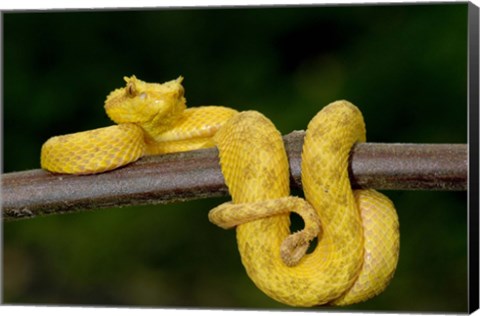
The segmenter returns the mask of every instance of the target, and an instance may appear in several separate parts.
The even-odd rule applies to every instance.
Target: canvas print
[[[468,3],[447,4],[309,6],[12,12],[3,14],[4,93],[3,174],[3,303],[18,305],[44,305],[281,310],[409,312],[466,312],[468,308],[467,136],[468,130]]]

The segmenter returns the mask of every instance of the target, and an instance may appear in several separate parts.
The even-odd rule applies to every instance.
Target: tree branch
[[[132,205],[168,203],[210,197],[227,196],[228,192],[219,164],[217,148],[157,156],[144,157],[138,161],[120,169],[96,175],[82,176],[53,174],[42,170],[34,170],[2,174],[2,195],[3,217],[7,220],[99,208]],[[372,188],[388,190],[467,190],[467,144],[397,144],[363,143],[352,148],[349,172],[353,188]],[[292,188],[301,189],[300,163],[304,132],[295,131],[283,137],[289,158]]]

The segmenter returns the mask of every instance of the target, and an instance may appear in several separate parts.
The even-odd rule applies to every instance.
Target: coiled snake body
[[[128,78],[126,87],[113,91],[107,98],[105,107],[108,114],[118,125],[95,130],[51,138],[42,146],[41,161],[42,167],[53,172],[80,174],[104,172],[131,162],[146,154],[159,154],[215,146],[219,149],[221,168],[233,202],[224,203],[209,212],[209,220],[224,228],[236,227],[238,247],[247,273],[259,289],[274,299],[292,306],[308,306],[328,304],[343,305],[364,301],[382,292],[392,278],[398,261],[399,247],[398,219],[392,203],[387,197],[373,190],[352,190],[347,176],[349,152],[355,143],[365,141],[365,128],[363,118],[358,108],[346,101],[337,101],[323,108],[310,122],[305,137],[302,155],[302,182],[306,199],[290,196],[289,181],[289,166],[281,135],[267,118],[255,111],[237,112],[229,108],[213,106],[186,109],[181,78],[162,84],[146,83],[134,77]],[[291,234],[289,212],[296,212],[302,217],[305,226],[301,231]],[[307,254],[311,240],[317,238],[316,248]]]

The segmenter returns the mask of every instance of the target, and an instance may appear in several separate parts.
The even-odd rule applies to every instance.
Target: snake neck
[[[180,121],[184,115],[186,107],[180,107],[174,111],[159,113],[150,120],[146,122],[136,123],[143,129],[146,141],[154,142],[158,141],[163,133],[167,131],[172,129],[172,127],[176,125],[178,121]]]

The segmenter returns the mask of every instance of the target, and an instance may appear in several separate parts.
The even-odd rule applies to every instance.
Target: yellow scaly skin
[[[365,141],[365,129],[361,112],[348,101],[337,101],[327,106],[312,119],[306,132],[302,156],[302,182],[306,199],[314,209],[316,217],[307,211],[299,212],[305,223],[305,235],[301,232],[290,235],[289,211],[296,211],[295,206],[284,207],[285,199],[291,199],[289,188],[289,167],[281,136],[270,121],[259,113],[251,111],[241,113],[231,119],[215,136],[220,155],[222,170],[233,201],[222,205],[210,211],[209,219],[225,229],[237,225],[237,241],[243,264],[248,274],[258,288],[276,300],[292,306],[335,305],[345,305],[364,301],[382,292],[388,284],[395,270],[399,252],[399,240],[398,219],[392,203],[387,197],[373,190],[359,190],[352,193],[347,172],[349,151],[355,143]],[[311,254],[305,254],[313,232],[317,231],[317,221],[320,221],[317,246]]]
[[[124,78],[126,86],[113,91],[106,97],[105,108],[107,114],[117,125],[97,129],[83,132],[53,137],[45,142],[41,150],[41,167],[54,173],[79,174],[92,174],[112,170],[132,162],[145,155],[160,154],[205,148],[214,146],[212,138],[216,131],[231,117],[237,113],[234,109],[220,106],[204,106],[187,109],[182,83],[183,77],[162,84],[154,83],[146,83],[133,76]]]
[[[354,143],[365,141],[365,129],[361,112],[347,101],[337,101],[324,108],[310,123],[305,138],[302,159],[302,179],[306,200],[290,196],[288,162],[281,136],[270,121],[258,112],[250,111],[240,113],[228,108],[212,106],[186,109],[181,78],[161,84],[144,83],[133,76],[126,79],[126,87],[113,91],[107,98],[105,106],[108,115],[117,125],[95,130],[50,138],[42,147],[41,160],[42,167],[53,172],[80,174],[104,172],[131,162],[146,154],[159,154],[214,146],[218,146],[223,173],[232,197],[232,202],[222,204],[209,213],[210,220],[221,227],[228,228],[236,226],[238,245],[246,271],[255,284],[269,296],[288,305],[309,306],[326,304],[343,305],[364,301],[383,291],[392,277],[397,264],[399,249],[398,219],[391,200],[373,190],[351,191],[347,170],[349,152]],[[297,212],[305,221],[305,229],[291,235],[289,216],[290,211]],[[314,252],[306,254],[310,241],[317,236],[318,242]]]

